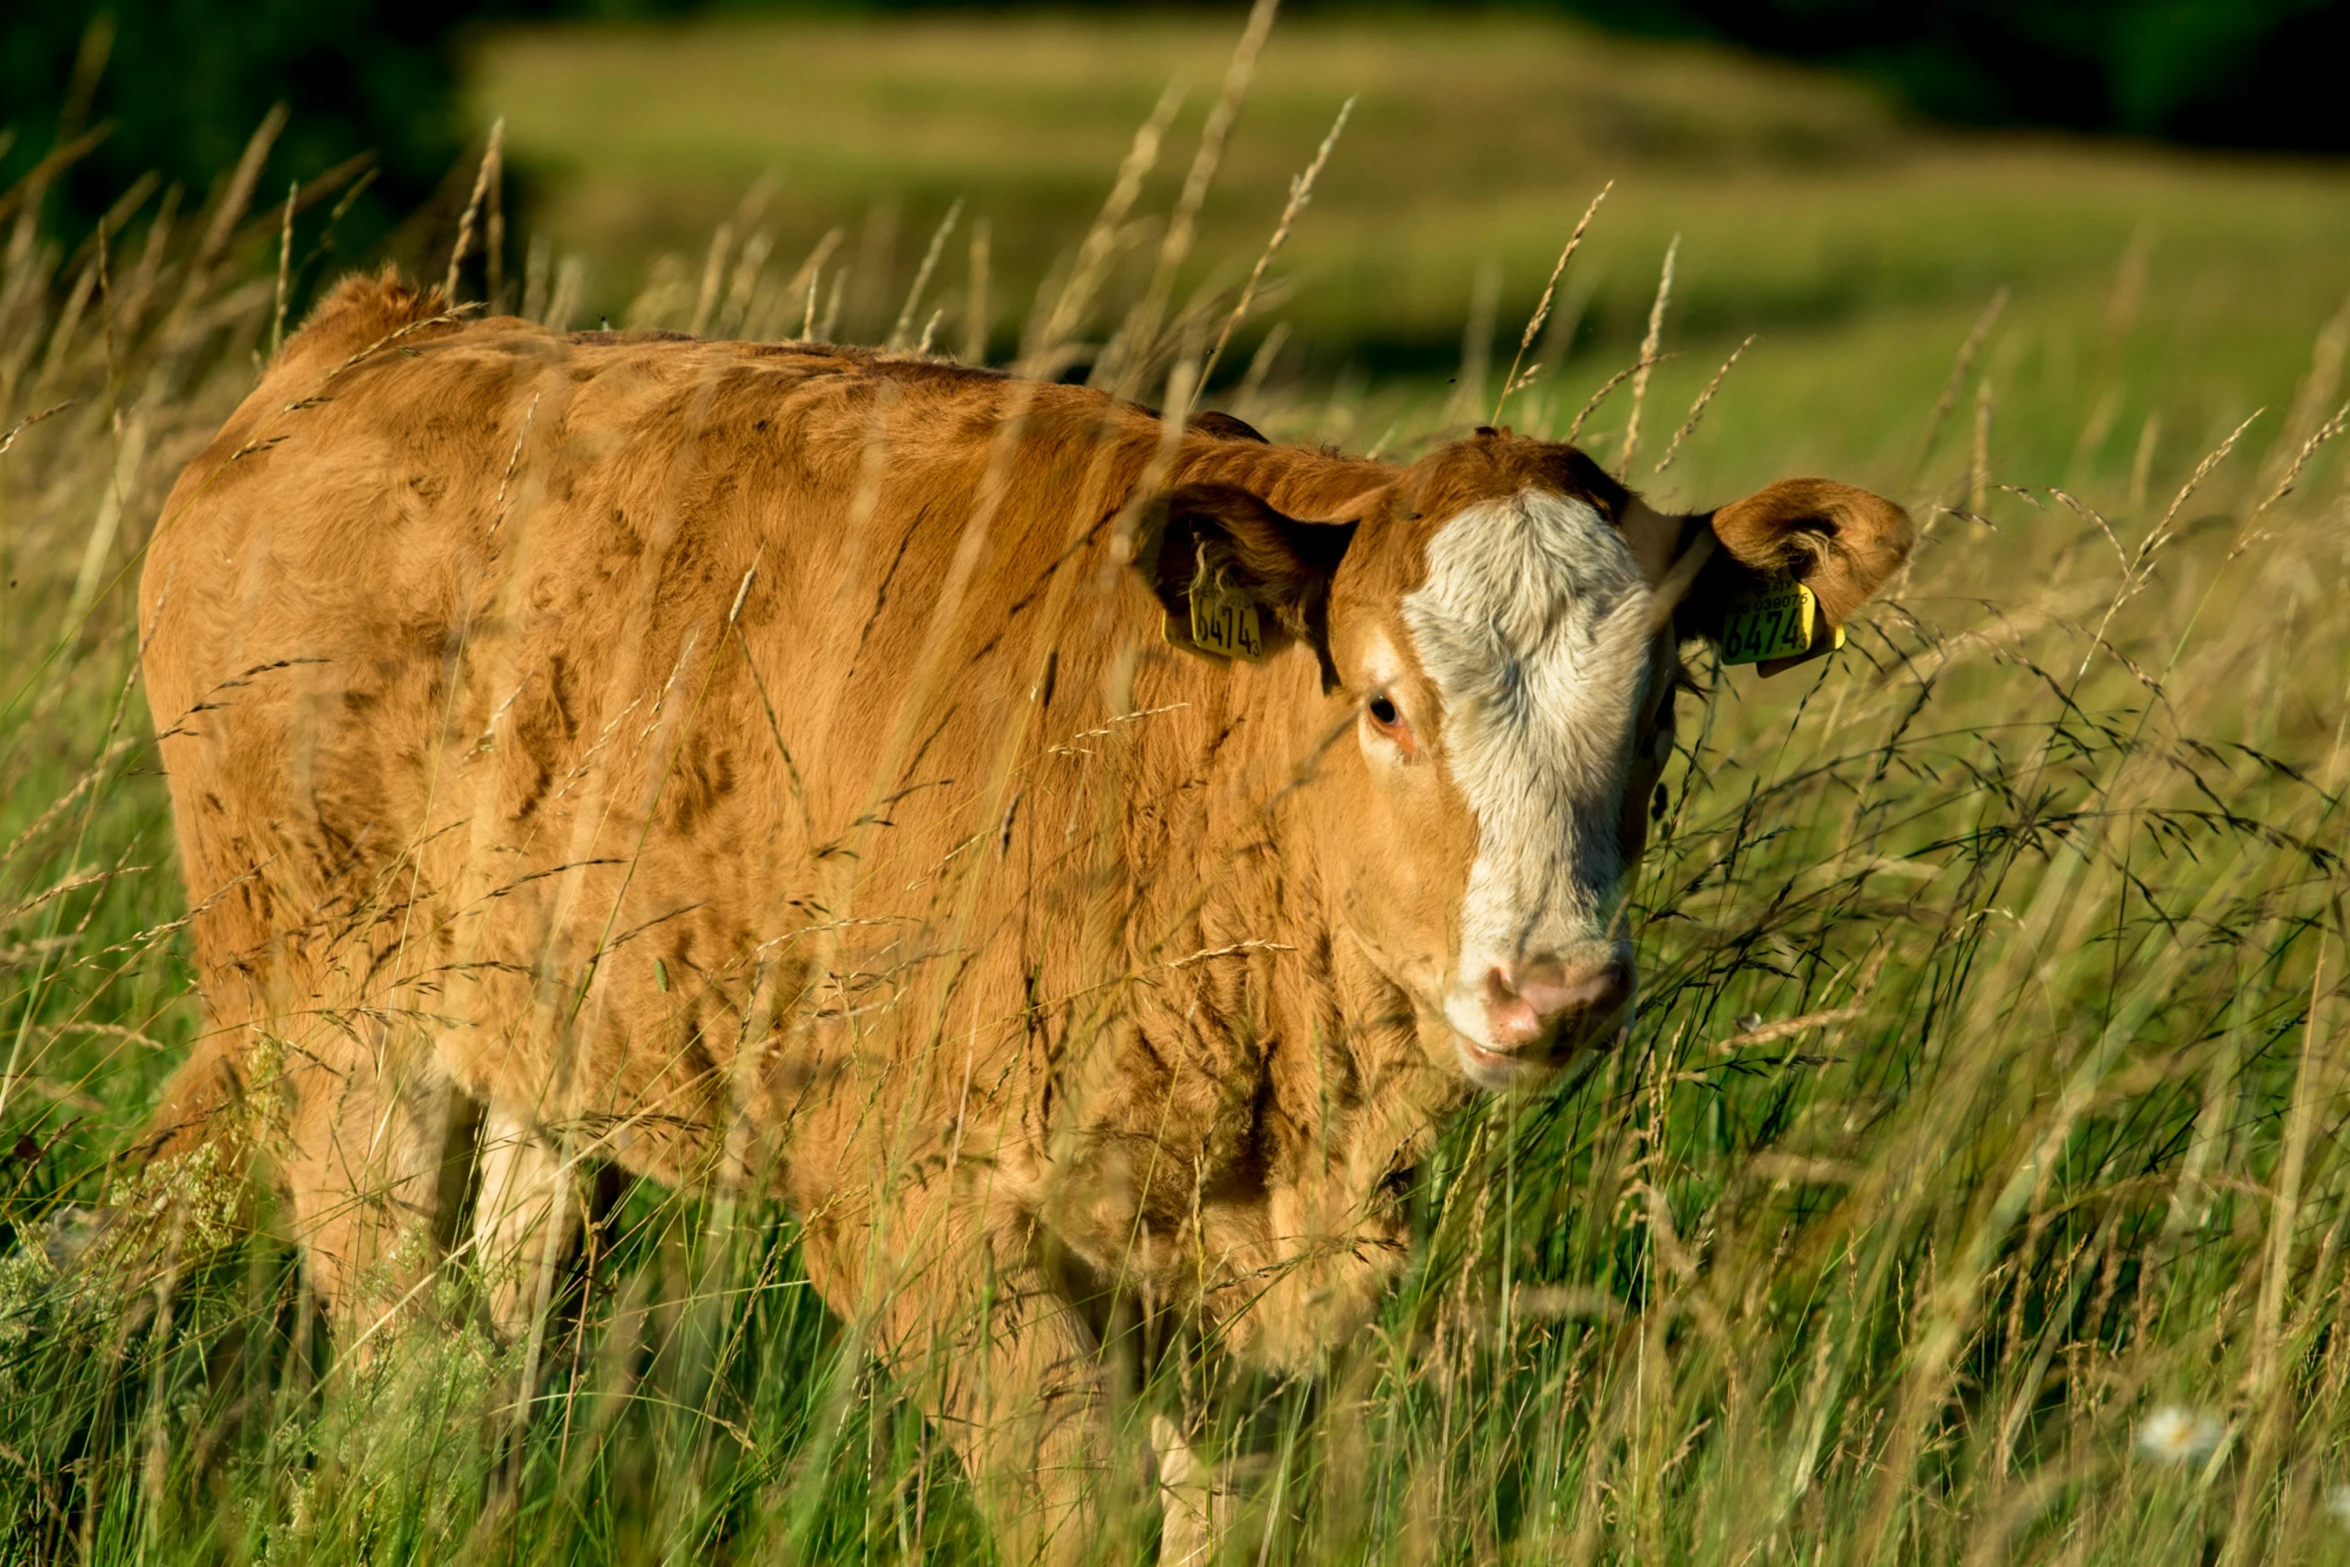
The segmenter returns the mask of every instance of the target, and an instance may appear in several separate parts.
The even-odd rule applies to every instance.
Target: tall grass
[[[2224,443],[2197,388],[2123,385],[2118,346],[2028,429],[2003,422],[2029,352],[1991,312],[1892,450],[1805,432],[1822,468],[1910,500],[1929,541],[1837,658],[1771,682],[1705,669],[1636,897],[1645,1003],[1629,1039],[1572,1086],[1465,1112],[1416,1181],[1421,1258],[1376,1323],[1315,1381],[1190,1390],[1243,1496],[1225,1551],[1248,1561],[2227,1562],[2350,1557],[2343,1126],[2345,756],[2344,495],[2326,442],[2340,426],[2341,328],[2312,321],[2311,369]],[[467,1321],[472,1281],[451,1269],[440,1319],[364,1362],[327,1344],[266,1213],[181,1214],[220,1233],[180,1272],[128,1296],[58,1257],[198,1021],[178,932],[185,909],[140,691],[131,580],[169,479],[248,388],[328,219],[315,198],[292,221],[258,187],[270,130],[198,211],[150,202],[70,251],[17,205],[0,282],[0,962],[0,1189],[14,1246],[0,1266],[0,1556],[90,1562],[972,1560],[987,1550],[951,1457],[804,1282],[787,1213],[621,1187],[569,1278],[535,1378]],[[1759,481],[1779,401],[1766,342],[1731,371],[1694,433],[1643,372],[1588,414],[1587,445],[1716,500]],[[637,297],[641,322],[784,337],[840,308],[834,251],[769,263],[751,202],[693,275],[655,275]],[[1118,377],[1179,388],[1233,311],[1232,290],[1127,291],[1076,265],[1040,303],[1031,360],[1062,366],[1060,338],[1119,343]],[[1287,385],[1261,365],[1210,390],[1284,437],[1416,449],[1443,436],[1446,407],[1493,408],[1503,387]],[[936,319],[899,275],[851,279],[850,330],[987,344],[987,323]],[[1508,395],[1520,430],[1561,434],[1618,367],[1548,363]],[[540,254],[501,303],[560,318],[577,303]],[[2082,338],[2130,331],[2129,268]],[[2133,437],[2090,436],[2121,394],[2153,412]],[[1663,289],[1645,362],[1675,334]],[[1104,1560],[1148,1552],[1141,1532],[1105,1539]]]

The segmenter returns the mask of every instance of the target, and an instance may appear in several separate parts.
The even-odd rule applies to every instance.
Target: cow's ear
[[[1760,671],[1768,676],[1840,642],[1839,629],[1908,559],[1914,539],[1912,523],[1902,506],[1868,491],[1830,480],[1804,478],[1782,480],[1692,523],[1698,546],[1712,545],[1709,556],[1674,618],[1681,634],[1720,642],[1752,631],[1741,624],[1758,598],[1797,583],[1810,590],[1820,619],[1808,652],[1759,659]]]
[[[1327,612],[1330,585],[1354,533],[1355,523],[1311,523],[1285,516],[1246,489],[1225,483],[1182,484],[1143,503],[1132,516],[1122,542],[1130,561],[1163,609],[1166,640],[1202,657],[1256,661],[1298,644],[1314,651],[1327,690],[1338,680],[1328,645]]]

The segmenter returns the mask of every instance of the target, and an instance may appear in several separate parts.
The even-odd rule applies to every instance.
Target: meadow
[[[1205,1411],[1244,1488],[1234,1562],[2122,1563],[2350,1559],[2350,1346],[2343,1343],[2346,1202],[2343,873],[2350,638],[2337,611],[2350,499],[2338,453],[2350,336],[2350,169],[1919,128],[1847,84],[1697,50],[1634,45],[1522,21],[1284,20],[1242,102],[1226,90],[1234,27],[1209,17],[1103,24],[1060,18],[505,32],[480,41],[474,96],[527,200],[474,212],[462,292],[540,317],[787,338],[804,327],[1163,391],[1213,343],[1343,102],[1356,104],[1206,394],[1276,438],[1407,456],[1485,420],[1567,437],[1666,504],[1714,504],[1785,473],[1828,473],[1902,498],[1927,539],[1839,656],[1767,681],[1706,663],[1635,900],[1644,1004],[1630,1036],[1571,1085],[1465,1113],[1414,1188],[1425,1247],[1406,1285],[1320,1382],[1225,1389]],[[69,1242],[197,1028],[169,813],[137,672],[136,572],[166,488],[239,397],[308,291],[351,258],[323,249],[338,191],[284,192],[265,128],[211,193],[135,195],[103,241],[47,233],[23,190],[0,204],[0,1002],[0,1559],[105,1563],[983,1560],[954,1463],[805,1284],[785,1212],[628,1188],[573,1273],[537,1380],[469,1321],[471,1279],[448,1272],[440,1317],[362,1364],[321,1339],[288,1248],[231,1211],[187,1214],[185,1266],[133,1282],[75,1268]],[[477,170],[408,241],[438,276]],[[1563,242],[1613,180],[1538,329],[1527,328]],[[1219,168],[1196,156],[1220,100],[1242,104]],[[1148,1559],[1148,1521],[1127,1521],[1101,1559]]]

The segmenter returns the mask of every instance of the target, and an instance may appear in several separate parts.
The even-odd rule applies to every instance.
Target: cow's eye
[[[1415,755],[1417,748],[1410,726],[1391,697],[1384,690],[1373,694],[1365,704],[1365,712],[1372,726],[1382,738],[1395,745],[1407,757]]]

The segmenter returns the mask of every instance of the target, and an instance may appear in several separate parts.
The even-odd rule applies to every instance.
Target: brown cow
[[[1620,1032],[1634,991],[1618,900],[1670,742],[1679,646],[1757,579],[1796,577],[1839,624],[1906,558],[1910,526],[1895,505],[1841,484],[1789,480],[1713,514],[1660,515],[1573,448],[1485,430],[1405,466],[1276,447],[1219,415],[1185,429],[1092,391],[817,344],[765,346],[459,320],[389,276],[342,285],[174,489],[143,575],[144,662],[182,841],[209,1032],[159,1110],[151,1146],[168,1172],[205,1145],[257,1151],[285,1189],[316,1287],[355,1336],[403,1306],[437,1270],[483,1106],[471,1249],[504,1329],[528,1325],[576,1219],[568,1171],[590,1158],[684,1187],[779,1193],[800,1214],[813,1281],[943,1421],[1013,1557],[1078,1553],[1111,1452],[1099,1334],[1113,1292],[1264,1367],[1302,1369],[1369,1312],[1405,1256],[1399,1184],[1467,1091],[1533,1082]]]

